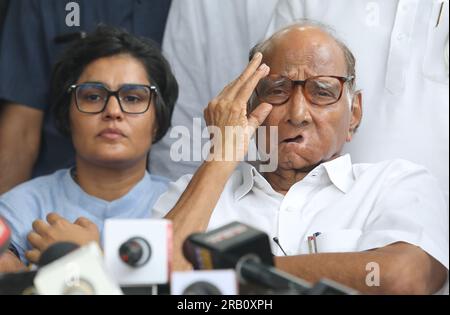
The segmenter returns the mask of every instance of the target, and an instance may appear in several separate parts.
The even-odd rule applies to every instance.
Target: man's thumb
[[[267,103],[262,103],[256,107],[250,114],[248,118],[248,123],[251,130],[251,135],[253,135],[254,131],[262,124],[270,113],[272,111],[273,107],[271,104]]]

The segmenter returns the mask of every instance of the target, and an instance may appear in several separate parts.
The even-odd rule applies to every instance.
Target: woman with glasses
[[[41,253],[54,241],[70,241],[81,244],[99,238],[105,220],[109,218],[147,218],[151,216],[151,210],[158,197],[168,189],[168,179],[148,174],[147,167],[148,157],[152,144],[160,140],[168,130],[174,105],[178,95],[178,86],[169,66],[156,44],[114,28],[100,27],[96,32],[73,45],[56,65],[53,72],[51,95],[53,102],[53,114],[60,130],[72,138],[76,154],[76,163],[72,168],[60,170],[51,175],[34,179],[17,187],[0,198],[0,214],[5,217],[12,229],[12,240],[9,252],[0,259],[0,272],[20,269],[26,261],[37,262]]]

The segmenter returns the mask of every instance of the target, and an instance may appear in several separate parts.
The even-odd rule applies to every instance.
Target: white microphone
[[[165,284],[169,282],[170,269],[172,258],[172,226],[171,221],[163,219],[109,219],[105,221],[104,234],[104,242],[105,262],[107,270],[121,286],[130,287],[138,287]]]
[[[34,280],[34,285],[38,294],[43,295],[121,295],[122,292],[120,288],[109,276],[106,272],[103,262],[103,258],[101,250],[97,243],[93,242],[88,245],[81,247],[54,261],[40,268]]]

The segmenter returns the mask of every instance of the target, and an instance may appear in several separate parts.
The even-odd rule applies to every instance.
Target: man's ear
[[[355,92],[352,99],[351,114],[351,118],[347,137],[346,141],[349,142],[351,141],[354,134],[357,130],[361,122],[363,113],[362,112],[362,93],[360,90]]]

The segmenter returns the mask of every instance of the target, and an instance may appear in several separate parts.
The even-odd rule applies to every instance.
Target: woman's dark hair
[[[167,132],[171,124],[171,119],[175,103],[178,97],[178,85],[169,64],[162,54],[159,45],[149,39],[137,37],[127,32],[114,27],[106,26],[99,26],[95,32],[77,41],[67,49],[59,61],[55,64],[52,75],[50,95],[52,103],[52,109],[57,128],[66,135],[70,135],[70,122],[69,117],[71,100],[71,96],[68,90],[71,85],[75,84],[87,65],[100,58],[123,54],[128,54],[141,62],[145,67],[150,83],[158,88],[154,104],[158,129],[153,142],[159,141]]]

